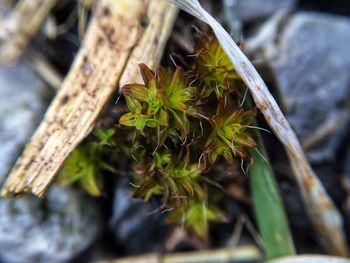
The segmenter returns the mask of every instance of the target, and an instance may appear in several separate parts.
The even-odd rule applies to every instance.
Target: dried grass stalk
[[[207,12],[203,9],[197,0],[168,0],[182,9],[210,25],[214,31],[223,48],[229,57],[237,72],[249,88],[252,95],[257,106],[264,116],[269,125],[284,146],[288,154],[291,165],[302,196],[305,207],[309,217],[324,248],[330,253],[343,256],[348,255],[348,250],[343,229],[342,217],[311,168],[306,159],[304,153],[296,136],[264,82],[254,67],[242,52],[229,35],[215,19]]]
[[[200,263],[223,262],[260,262],[262,259],[262,255],[258,248],[254,246],[242,246],[219,249],[211,250],[204,250],[192,252],[179,253],[175,253],[162,255],[156,253],[137,256],[112,260],[99,261],[95,263],[195,263],[202,262]]]
[[[319,255],[299,255],[301,256],[296,256],[284,257],[274,260],[268,261],[268,263],[348,263],[349,259],[331,256]]]
[[[134,73],[126,73],[125,68],[128,60],[133,57],[137,58],[140,51],[144,49],[141,45],[147,43],[147,48],[151,53],[144,53],[144,58],[152,67],[156,62],[153,53],[162,52],[165,44],[165,39],[171,30],[177,9],[166,2],[154,0],[118,0],[115,7],[113,0],[100,0],[97,10],[87,32],[81,48],[68,75],[65,79],[58,93],[49,108],[41,124],[26,147],[22,155],[12,170],[2,190],[2,195],[7,196],[25,192],[32,193],[39,196],[43,196],[58,171],[69,154],[90,132],[103,108],[111,97],[123,72],[130,80],[135,77]],[[150,26],[144,29],[140,22],[144,16],[148,17]],[[126,12],[131,4],[133,12]]]
[[[37,33],[45,19],[49,14],[51,10],[59,0],[21,0],[10,14],[1,21],[0,26],[0,64],[8,64],[16,62],[17,60],[24,50],[33,36]]]

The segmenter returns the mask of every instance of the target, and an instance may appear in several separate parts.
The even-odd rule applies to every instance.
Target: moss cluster
[[[196,46],[195,61],[193,68],[186,70],[176,66],[175,71],[168,70],[159,65],[154,72],[142,63],[140,68],[144,84],[127,84],[121,88],[121,93],[125,99],[127,111],[119,118],[119,125],[108,132],[99,131],[100,142],[92,144],[100,150],[91,151],[82,145],[70,157],[61,173],[61,178],[71,178],[64,181],[69,182],[81,179],[83,187],[87,176],[83,173],[99,176],[100,170],[111,166],[104,165],[100,157],[91,157],[92,152],[96,154],[107,145],[112,148],[122,144],[117,137],[121,132],[128,135],[123,148],[129,157],[135,188],[134,195],[147,201],[153,198],[162,198],[162,209],[169,209],[168,222],[183,223],[192,231],[203,238],[207,237],[208,223],[222,220],[223,216],[215,204],[211,202],[205,178],[212,167],[223,161],[231,162],[236,158],[250,162],[249,149],[257,146],[249,130],[253,122],[254,114],[241,108],[242,95],[236,85],[241,81],[216,39],[210,35],[202,34],[201,45]],[[91,193],[98,193],[90,179],[91,189],[84,187]],[[85,169],[81,167],[85,161]],[[80,171],[75,167],[80,166]]]

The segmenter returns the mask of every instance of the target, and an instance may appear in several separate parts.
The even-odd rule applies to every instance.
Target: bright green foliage
[[[256,137],[257,145],[255,149],[250,149],[251,156],[254,161],[249,170],[249,174],[250,188],[252,195],[256,220],[262,238],[267,259],[276,258],[295,254],[295,250],[283,204],[273,170],[269,161],[264,144],[259,131],[255,130],[254,132]],[[248,109],[252,107],[252,99],[248,96],[246,101],[244,107]]]
[[[249,161],[249,149],[255,147],[255,142],[249,131],[249,127],[253,120],[253,113],[244,111],[238,104],[240,97],[238,92],[232,92],[235,88],[234,81],[239,80],[229,60],[215,39],[203,34],[203,44],[197,51],[198,56],[194,70],[187,72],[178,67],[173,73],[158,65],[155,72],[141,63],[140,68],[144,84],[130,84],[122,87],[120,92],[124,95],[129,111],[122,116],[119,121],[121,125],[133,128],[136,134],[132,141],[131,154],[133,161],[134,183],[137,187],[134,192],[134,197],[140,197],[147,201],[154,197],[161,197],[163,201],[163,208],[175,209],[169,215],[169,221],[183,223],[197,235],[203,237],[207,236],[209,223],[220,221],[222,214],[216,206],[207,206],[207,188],[203,178],[205,173],[216,163],[221,155],[230,163],[236,158],[244,159]],[[208,97],[214,92],[216,96]],[[195,82],[196,88],[190,84]]]
[[[266,156],[265,150],[260,137],[260,142],[258,147],[260,154],[256,151],[251,152],[254,162],[249,171],[252,195],[254,202],[253,204],[259,229],[264,242],[264,248],[268,259],[276,258],[295,254],[294,246],[287,219],[274,175],[270,165],[261,155]]]
[[[186,227],[190,229],[200,237],[204,239],[208,238],[208,223],[222,222],[225,217],[221,211],[213,205],[208,205],[205,201],[201,201],[193,199],[191,199],[188,204],[189,207],[183,206],[171,213],[167,220],[170,223],[177,223],[182,222]]]
[[[96,146],[94,142],[90,144],[85,146],[80,146],[73,151],[69,157],[60,173],[59,178],[59,182],[63,185],[71,184],[76,181],[79,181],[83,189],[92,195],[97,196],[102,195],[100,190],[102,186],[101,173],[100,169],[96,165]],[[94,155],[90,154],[93,153]]]
[[[249,157],[247,150],[256,146],[255,140],[253,139],[248,131],[249,127],[253,120],[253,116],[251,112],[245,111],[241,108],[238,109],[232,113],[232,105],[231,101],[227,102],[220,99],[217,114],[212,118],[213,128],[214,128],[212,133],[207,141],[205,152],[207,155],[209,161],[212,165],[221,154],[228,162],[232,162],[234,157],[247,158]]]
[[[130,84],[122,87],[121,92],[125,97],[130,112],[122,116],[119,121],[121,125],[129,126],[133,126],[142,133],[145,127],[156,128],[167,127],[171,125],[170,120],[174,123],[173,127],[180,130],[183,138],[189,133],[189,128],[187,114],[192,115],[196,113],[192,103],[195,93],[195,88],[188,86],[183,77],[183,72],[181,68],[177,68],[173,75],[159,65],[155,73],[142,63],[140,67],[144,82],[144,85],[140,84]]]
[[[187,229],[203,238],[208,238],[208,224],[223,221],[223,214],[218,207],[217,202],[209,192],[208,175],[212,167],[221,160],[231,162],[236,158],[250,161],[249,149],[255,148],[255,142],[249,130],[254,114],[244,110],[238,105],[242,95],[234,88],[239,79],[228,58],[216,40],[211,36],[202,34],[202,45],[196,51],[197,57],[193,69],[186,71],[179,67],[173,72],[158,65],[154,72],[143,64],[139,65],[144,84],[129,84],[121,87],[121,93],[124,97],[127,111],[120,116],[118,130],[97,131],[97,142],[85,144],[77,149],[68,160],[62,171],[62,177],[67,182],[79,181],[84,188],[95,195],[100,194],[98,181],[103,165],[101,152],[105,149],[121,149],[129,158],[135,197],[143,198],[146,202],[153,198],[162,199],[161,209],[169,210],[168,222],[184,224]],[[120,136],[121,132],[130,136]]]
[[[59,174],[58,181],[61,185],[67,185],[75,182],[79,182],[81,186],[85,191],[94,196],[99,196],[102,194],[101,190],[103,185],[102,170],[106,170],[114,172],[114,168],[104,161],[102,156],[105,146],[109,145],[109,141],[116,131],[113,129],[104,130],[97,130],[96,135],[100,141],[98,142],[90,142],[78,146],[69,156]]]
[[[99,145],[102,146],[110,145],[111,143],[111,141],[116,132],[117,131],[113,128],[110,128],[105,130],[99,129],[95,131],[95,134],[99,141]]]
[[[197,53],[196,74],[200,80],[203,84],[202,96],[206,97],[210,95],[214,92],[218,99],[219,98],[233,90],[235,86],[235,80],[241,80],[234,69],[230,60],[224,51],[221,47],[218,41],[211,35],[206,34],[202,33],[200,44],[197,48]]]
[[[157,121],[151,116],[145,115],[147,114],[142,114],[142,107],[140,102],[132,98],[127,97],[126,100],[128,107],[129,108],[131,112],[127,113],[120,118],[119,122],[124,125],[127,126],[134,127],[138,130],[142,132],[145,127],[153,127],[151,128],[157,127]]]
[[[165,204],[166,202],[176,207],[180,207],[181,204],[187,204],[189,199],[194,196],[198,196],[202,197],[204,194],[199,182],[200,182],[200,177],[201,171],[197,164],[189,164],[188,157],[176,164],[172,161],[173,157],[167,153],[162,154],[157,152],[153,161],[154,163],[147,170],[148,172],[145,179],[141,181],[141,186],[135,190],[135,196],[140,197],[144,197],[146,201],[154,195],[163,195]]]

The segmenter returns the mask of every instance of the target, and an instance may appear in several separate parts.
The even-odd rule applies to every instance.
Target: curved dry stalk
[[[344,256],[348,255],[348,250],[343,229],[342,217],[311,168],[307,161],[303,151],[297,138],[273,97],[270,93],[266,85],[252,64],[242,52],[229,35],[215,19],[207,12],[203,9],[197,0],[168,0],[185,11],[195,16],[212,27],[223,48],[229,57],[237,72],[249,88],[257,106],[264,116],[269,125],[286,149],[297,182],[302,195],[304,204],[309,217],[316,231],[320,241],[324,248],[330,253]]]
[[[144,49],[140,44],[148,43],[147,49],[150,53],[145,53],[143,58],[152,67],[156,64],[159,57],[152,55],[162,53],[168,35],[171,30],[177,11],[175,7],[166,2],[154,0],[118,0],[117,3],[125,2],[124,6],[114,6],[112,0],[99,0],[97,10],[86,34],[80,50],[73,64],[58,93],[49,108],[41,124],[26,147],[21,157],[13,168],[2,190],[2,195],[7,196],[25,192],[43,196],[66,158],[74,149],[90,132],[103,109],[114,93],[122,74],[132,77],[125,69],[129,59],[137,58],[139,53]],[[144,16],[148,17],[150,26],[145,28],[140,21]],[[118,8],[128,8],[128,4],[133,6],[133,12],[127,12]]]

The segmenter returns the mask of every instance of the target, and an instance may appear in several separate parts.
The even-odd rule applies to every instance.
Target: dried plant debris
[[[227,248],[196,251],[192,252],[178,253],[165,254],[153,253],[145,255],[138,256],[134,256],[112,260],[105,260],[99,262],[101,263],[128,263],[141,262],[164,263],[180,263],[199,262],[203,263],[222,262],[262,262],[263,256],[257,247],[253,246],[246,245],[242,245],[234,248]],[[344,261],[335,261],[335,263],[344,263]]]
[[[127,8],[129,3],[136,13],[115,9],[110,0],[102,0],[98,3],[81,48],[73,64],[58,93],[49,108],[43,121],[29,142],[20,158],[11,172],[2,190],[2,195],[13,195],[28,192],[39,196],[43,196],[66,158],[74,149],[92,130],[98,117],[110,99],[117,86],[118,80],[125,75],[132,79],[133,73],[126,72],[127,62],[135,60],[143,49],[139,45],[147,43],[148,51],[144,57],[145,61],[151,65],[157,63],[154,53],[161,54],[176,16],[176,8],[166,2],[150,1],[127,1],[119,8]],[[149,19],[149,27],[145,28],[141,23],[145,18]]]
[[[319,238],[319,241],[329,253],[345,256],[349,254],[344,234],[342,217],[319,180],[306,160],[304,153],[296,136],[262,79],[253,66],[237,46],[229,35],[215,19],[206,11],[202,7],[197,0],[168,0],[192,15],[209,24],[212,28],[219,41],[239,75],[249,88],[256,105],[262,113],[271,128],[285,147],[297,182],[309,217]]]
[[[220,210],[215,195],[212,185],[208,184],[214,166],[239,160],[245,168],[252,163],[248,149],[255,149],[256,145],[252,132],[254,116],[254,111],[245,111],[240,104],[244,95],[240,91],[239,84],[243,84],[216,39],[211,35],[202,33],[200,41],[202,45],[196,47],[195,67],[187,70],[177,67],[174,72],[158,65],[155,71],[140,63],[140,69],[144,84],[126,84],[120,89],[125,101],[126,111],[119,119],[119,126],[107,130],[97,129],[94,140],[86,142],[77,148],[66,162],[61,172],[60,181],[68,182],[79,181],[85,190],[93,194],[98,194],[99,182],[101,168],[115,172],[116,162],[107,163],[100,157],[99,150],[121,152],[129,157],[134,187],[134,196],[149,201],[154,197],[162,200],[159,210],[170,211],[166,221],[170,223],[184,224],[189,231],[204,239],[208,238],[209,223],[225,221],[224,212]]]
[[[12,171],[3,189],[3,194],[25,191],[42,196],[64,160],[76,146],[91,130],[95,121],[103,107],[115,89],[115,84],[118,80],[131,51],[130,44],[135,43],[139,32],[138,24],[134,18],[125,18],[111,11],[109,1],[101,1],[98,9],[86,35],[83,47],[77,56],[73,65],[62,86],[49,108],[43,121],[24,151],[22,159],[19,159]],[[112,43],[118,43],[120,47],[116,49]],[[116,33],[115,27],[119,27]]]
[[[0,64],[9,64],[17,62],[18,58],[27,46],[33,36],[39,31],[40,27],[52,9],[58,1],[56,0],[38,0],[34,1],[30,0],[20,0],[15,7],[0,23]]]

